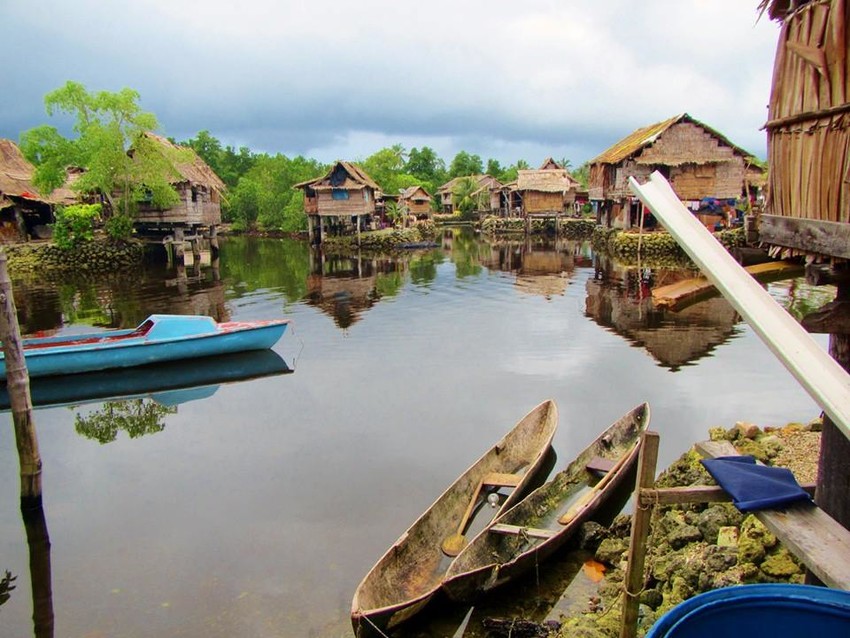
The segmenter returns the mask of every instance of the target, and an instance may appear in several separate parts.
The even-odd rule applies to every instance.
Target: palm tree
[[[475,210],[482,208],[482,203],[481,201],[483,193],[478,181],[472,177],[463,177],[458,180],[453,189],[452,194],[452,199],[454,207],[460,211],[462,217],[467,218],[471,217]]]

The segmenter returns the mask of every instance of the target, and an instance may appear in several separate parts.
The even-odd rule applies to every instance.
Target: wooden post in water
[[[217,225],[214,224],[210,226],[210,241],[211,261],[212,261],[218,258],[220,249],[218,236],[217,231]]]
[[[644,568],[646,553],[646,546],[650,528],[652,508],[641,504],[641,489],[650,488],[654,486],[660,436],[656,433],[647,431],[642,436],[642,442],[639,457],[634,498],[635,506],[632,522],[630,542],[628,554],[628,567],[623,586],[623,602],[620,638],[632,638],[636,637],[640,598],[645,582]]]
[[[178,267],[185,266],[185,261],[184,252],[185,248],[184,243],[184,232],[182,228],[179,227],[174,229],[174,240],[173,247],[174,245],[175,262]]]
[[[41,477],[42,466],[32,413],[28,371],[26,366],[10,277],[9,278],[5,251],[0,248],[0,338],[2,342],[5,361],[7,385],[11,406],[20,466],[21,490],[21,505],[40,506],[42,490]]]

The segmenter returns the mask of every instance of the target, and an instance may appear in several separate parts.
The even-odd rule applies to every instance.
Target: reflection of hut
[[[640,213],[640,203],[628,189],[628,179],[633,176],[642,182],[656,169],[667,179],[678,196],[690,208],[696,212],[700,210],[704,199],[734,204],[736,200],[744,195],[749,196],[748,189],[753,186],[753,177],[761,172],[753,155],[732,143],[720,133],[685,113],[635,131],[590,161],[589,198],[599,202],[598,209],[605,214],[606,225],[628,228],[636,224]]]
[[[346,329],[358,321],[363,313],[374,305],[379,297],[376,290],[379,267],[375,260],[352,257],[327,257],[319,253],[311,253],[311,272],[307,280],[307,303],[315,306],[331,317],[339,328]]]
[[[308,220],[308,229],[311,242],[320,244],[325,233],[340,234],[351,232],[359,233],[361,229],[376,213],[376,200],[380,193],[380,187],[357,165],[349,162],[337,161],[326,175],[294,185],[304,191],[304,205]]]
[[[399,200],[399,205],[405,206],[408,212],[419,217],[428,216],[431,211],[431,206],[432,196],[421,186],[411,186],[400,193]]]
[[[651,297],[632,299],[627,296],[619,285],[595,280],[587,280],[586,314],[601,326],[611,330],[635,345],[644,349],[661,365],[674,371],[709,355],[717,347],[730,339],[740,318],[732,307],[725,299],[716,297],[693,305],[679,312],[674,312],[653,308]]]
[[[554,296],[564,296],[575,266],[571,257],[561,252],[552,250],[544,251],[532,251],[524,251],[521,260],[521,264],[516,277],[516,285],[523,291],[550,299]]]
[[[495,178],[489,175],[484,174],[461,177],[456,177],[438,188],[437,195],[440,199],[443,213],[452,214],[455,210],[453,197],[455,188],[461,180],[472,179],[478,184],[478,189],[473,193],[473,197],[478,197],[482,205],[478,212],[485,213],[496,212],[502,208],[501,183]]]
[[[562,214],[574,203],[579,183],[571,177],[568,171],[549,158],[538,170],[519,170],[517,179],[510,189],[509,193],[510,201],[510,209],[524,216],[539,214]]]
[[[170,182],[179,195],[179,204],[167,209],[158,209],[140,201],[136,217],[136,225],[142,229],[158,227],[170,228],[175,226],[192,228],[203,227],[213,227],[221,223],[221,194],[225,188],[225,184],[205,162],[190,148],[177,146],[163,137],[147,131],[138,143],[153,143],[158,145],[174,169]]]
[[[42,228],[53,222],[52,200],[41,196],[36,189],[32,182],[35,169],[24,157],[17,145],[9,139],[0,139],[0,238],[7,241],[24,240],[31,236],[37,236]]]

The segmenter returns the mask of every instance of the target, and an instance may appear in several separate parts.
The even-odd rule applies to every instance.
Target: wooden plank
[[[850,532],[825,512],[812,503],[801,502],[780,510],[761,510],[752,512],[783,545],[803,562],[809,570],[827,586],[850,591]],[[704,442],[696,445],[697,451],[708,457],[739,455],[730,442]]]
[[[490,486],[515,487],[521,482],[521,478],[518,474],[502,473],[493,472],[486,475],[483,480],[483,486]]]
[[[640,494],[640,501],[642,505],[662,505],[719,502],[728,502],[732,500],[731,496],[719,486],[688,486],[681,487],[650,489],[641,489]],[[813,496],[816,489],[816,483],[807,483],[801,487]]]
[[[669,308],[673,310],[679,310],[691,304],[714,295],[719,294],[714,284],[707,277],[695,277],[652,289],[653,304],[657,307]],[[788,278],[804,273],[804,267],[797,263],[789,261],[771,261],[745,267],[744,270],[760,282]]]
[[[601,475],[606,474],[612,470],[616,465],[616,461],[597,456],[590,460],[585,467],[587,471],[597,475]]]
[[[850,224],[838,222],[813,219],[805,219],[763,214],[760,218],[758,231],[759,235],[759,241],[770,244],[807,251],[833,257],[850,258]]]
[[[841,430],[850,439],[850,376],[799,324],[767,291],[738,265],[725,248],[703,227],[683,205],[664,177],[656,170],[645,185],[639,184],[634,178],[630,178],[630,187],[652,211],[706,275],[722,293],[815,401]],[[844,233],[850,232],[850,225],[833,224],[837,226],[847,226]],[[846,250],[850,254],[850,241]]]
[[[524,527],[513,525],[498,523],[489,527],[489,531],[509,535],[525,535],[532,538],[548,539],[554,536],[556,532],[552,530],[537,528]]]

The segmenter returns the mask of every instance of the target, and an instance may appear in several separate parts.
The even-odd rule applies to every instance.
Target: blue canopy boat
[[[662,616],[647,632],[646,638],[717,638],[723,636],[745,636],[749,638],[773,638],[797,636],[850,636],[850,592],[807,585],[787,584],[758,584],[733,586],[703,593],[681,603]]]
[[[211,317],[203,316],[157,314],[150,316],[135,329],[117,330],[83,334],[23,339],[23,351],[30,377],[73,374],[117,368],[124,368],[163,362],[271,348],[281,337],[290,321],[286,319],[275,320],[216,323]],[[0,352],[0,376],[5,377],[5,359]]]

